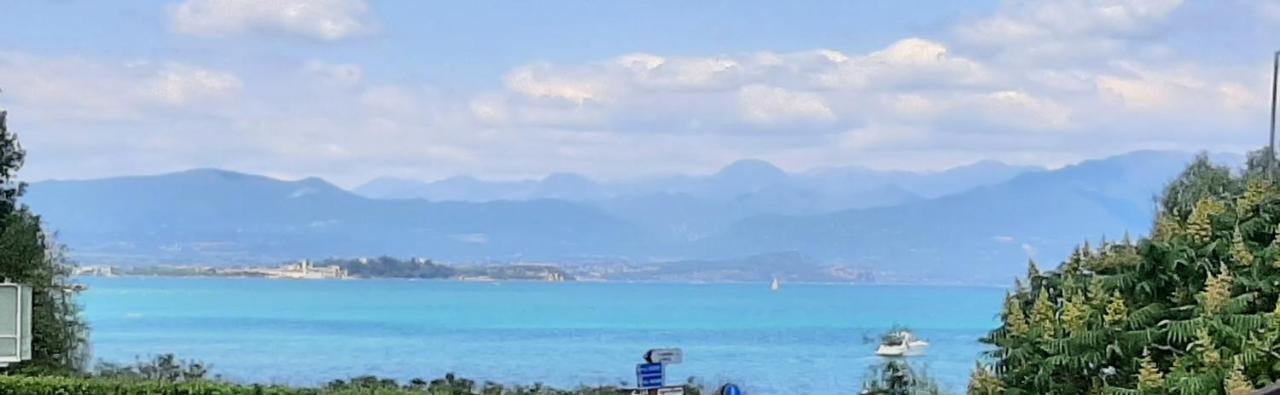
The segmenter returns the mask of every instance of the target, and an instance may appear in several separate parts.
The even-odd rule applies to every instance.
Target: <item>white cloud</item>
[[[971,109],[981,114],[996,123],[1002,123],[1026,131],[1049,131],[1063,129],[1070,126],[1071,110],[1066,107],[1051,100],[1035,97],[1021,91],[1003,90],[978,96],[969,103]]]
[[[666,58],[650,54],[639,53],[620,56],[614,60],[614,64],[619,65],[624,72],[623,78],[639,87],[662,89],[707,89],[722,88],[740,78],[743,65],[737,60],[725,57],[683,58]]]
[[[1097,80],[1099,90],[1113,100],[1127,108],[1137,110],[1156,110],[1167,109],[1175,99],[1175,90],[1185,90],[1190,87],[1177,85],[1167,81],[1150,80],[1139,78],[1124,78],[1112,76],[1100,76]]]
[[[812,93],[794,92],[780,88],[761,85],[751,85],[741,88],[739,95],[739,103],[743,116],[748,122],[767,125],[792,122],[817,122],[834,120],[835,116],[820,96]]]
[[[695,53],[619,52],[583,62],[520,64],[490,78],[502,84],[486,91],[441,90],[402,80],[388,81],[358,64],[316,60],[299,65],[264,62],[239,66],[234,73],[189,63],[158,61],[127,62],[0,53],[0,99],[15,112],[14,122],[37,123],[41,131],[23,139],[41,152],[52,152],[79,168],[116,168],[123,172],[153,172],[193,166],[221,166],[282,175],[321,175],[350,183],[376,174],[432,178],[466,173],[505,177],[537,176],[552,171],[580,171],[603,177],[708,170],[742,157],[764,158],[793,169],[853,163],[885,168],[932,169],[987,158],[1052,165],[1140,148],[1229,149],[1253,145],[1252,131],[1263,130],[1270,65],[1228,65],[1183,53],[1185,47],[1156,45],[1178,10],[1180,1],[1059,1],[1009,2],[990,15],[930,34],[886,40],[872,49],[818,48],[788,52]],[[206,37],[261,32],[286,33],[323,40],[336,40],[369,30],[365,3],[350,1],[268,1],[193,0],[172,8],[174,30]],[[301,59],[326,59],[305,53]]]
[[[856,109],[849,106],[874,102],[884,95],[963,88],[972,89],[990,85],[993,80],[983,64],[951,54],[945,46],[933,41],[913,38],[897,41],[883,49],[865,54],[848,54],[828,49],[783,53],[763,52],[703,57],[668,57],[647,53],[631,53],[598,62],[575,65],[539,63],[517,67],[506,75],[506,92],[482,94],[471,101],[470,112],[476,119],[492,124],[500,120],[509,126],[531,125],[588,129],[698,130],[707,132],[741,130],[742,124],[765,125],[808,123],[800,127],[829,132],[834,130],[821,125],[843,119],[853,123],[873,115],[871,105]],[[840,101],[840,107],[831,106],[833,101]]]
[[[907,38],[899,41],[882,50],[873,52],[864,56],[853,57],[842,54],[835,55],[833,51],[823,50],[818,52],[831,61],[832,66],[816,75],[819,84],[828,88],[845,89],[865,89],[869,88],[888,89],[917,86],[957,86],[981,84],[989,79],[985,68],[975,61],[952,55],[943,44],[919,38]]]
[[[511,90],[531,98],[544,99],[557,99],[579,104],[589,101],[602,101],[606,99],[605,92],[605,85],[599,81],[591,79],[581,79],[570,76],[563,76],[550,72],[548,65],[532,65],[519,68],[508,74],[506,78],[507,85]]]
[[[18,53],[0,53],[0,84],[12,98],[15,106],[30,111],[28,115],[46,119],[69,120],[120,120],[135,119],[156,111],[180,109],[192,111],[211,110],[209,105],[228,104],[242,92],[243,82],[232,73],[178,63],[157,64],[153,62],[108,63],[76,58],[47,58]]]
[[[112,67],[88,60],[75,58],[61,59],[37,57],[19,53],[0,53],[0,85],[4,90],[6,98],[19,107],[28,107],[32,113],[27,115],[41,118],[114,119],[130,118],[138,116],[137,101],[119,100],[120,93],[128,93],[134,89],[127,81],[141,81],[146,78],[145,74],[123,67]]]
[[[835,88],[886,88],[952,86],[971,86],[989,81],[987,70],[975,61],[953,55],[942,43],[916,38],[908,38],[891,44],[887,49],[872,52],[864,56],[843,56],[848,60],[836,61],[834,67],[816,75],[821,86]]]
[[[580,64],[540,63],[517,67],[507,74],[506,90],[472,95],[465,110],[475,123],[509,130],[536,128],[582,133],[691,134],[740,138],[764,131],[795,137],[788,145],[819,144],[808,153],[836,159],[853,151],[904,149],[913,145],[942,147],[972,159],[991,157],[1041,158],[1059,164],[1106,148],[1109,153],[1141,148],[1168,148],[1169,129],[1181,131],[1217,120],[1228,127],[1243,125],[1260,92],[1256,79],[1233,69],[1181,60],[1173,52],[1147,51],[1137,55],[1116,51],[1157,32],[1181,3],[1176,1],[1141,2],[1066,1],[1008,4],[993,16],[951,31],[953,36],[938,38],[910,37],[890,42],[881,48],[859,52],[821,48],[784,53],[770,52],[682,56],[638,52]],[[1004,32],[1006,40],[988,40],[985,46],[963,45],[974,26]],[[1035,57],[1039,54],[1061,56],[1086,53],[1082,62],[1052,62]],[[965,161],[956,156],[920,151],[923,161]],[[1114,143],[1107,147],[1078,143],[1103,136]],[[1086,19],[1074,27],[1055,12]],[[1044,42],[1021,41],[1034,36]],[[1074,154],[1053,151],[1075,149]]]
[[[1161,27],[1182,4],[1183,0],[1057,0],[1035,1],[1005,0],[995,14],[954,27],[956,37],[962,42],[999,53],[1006,60],[1025,63],[1081,62],[1090,59],[1105,59],[1112,56],[1137,52],[1130,43],[1129,39],[1150,34]]]
[[[893,94],[885,95],[881,100],[883,106],[894,115],[898,117],[917,119],[927,119],[933,117],[940,110],[940,106],[933,100],[921,94],[915,93],[904,93],[902,94]]]
[[[910,126],[898,125],[873,124],[865,127],[849,131],[841,135],[838,143],[842,149],[854,152],[861,152],[871,150],[892,150],[917,145],[928,137],[927,132]]]
[[[209,99],[223,99],[234,96],[239,93],[243,85],[235,75],[225,72],[216,71],[178,64],[170,64],[159,71],[146,85],[146,94],[168,105],[181,106]]]
[[[493,96],[483,96],[472,99],[469,103],[468,108],[472,115],[483,124],[499,124],[506,123],[509,119],[509,115],[505,103],[501,97]]]
[[[1221,98],[1223,106],[1229,110],[1248,110],[1261,108],[1259,103],[1262,103],[1262,96],[1241,83],[1231,82],[1224,82],[1217,86],[1217,93]]]
[[[362,0],[188,0],[170,9],[172,30],[180,33],[203,37],[220,37],[238,35],[253,32],[277,32],[294,34],[315,39],[330,41],[346,38],[368,30],[370,24],[363,19],[368,7]]]
[[[1094,79],[1099,93],[1106,102],[1117,104],[1129,110],[1151,114],[1167,114],[1190,113],[1213,114],[1217,111],[1227,110],[1232,111],[1260,109],[1262,104],[1259,85],[1247,80],[1232,80],[1232,76],[1218,76],[1208,71],[1186,66],[1176,68],[1159,70],[1135,63],[1120,63],[1118,68],[1112,72],[1099,74]]]
[[[957,32],[962,39],[985,43],[1004,45],[1054,37],[1110,37],[1143,34],[1160,25],[1177,9],[1182,5],[1183,0],[1064,0],[1032,1],[1006,0],[996,14],[965,25],[958,26]]]

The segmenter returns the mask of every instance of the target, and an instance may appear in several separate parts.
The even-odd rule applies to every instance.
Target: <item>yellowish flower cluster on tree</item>
[[[1014,335],[1021,336],[1025,335],[1030,330],[1021,304],[1017,298],[1010,297],[1006,299],[1005,310],[1005,323],[1007,327]]]
[[[1163,388],[1165,381],[1164,375],[1158,368],[1152,359],[1148,350],[1144,350],[1143,357],[1139,362],[1138,385],[1139,392],[1145,393],[1156,393]]]
[[[1061,320],[1069,333],[1077,333],[1082,332],[1087,328],[1089,311],[1089,307],[1082,294],[1076,293],[1070,297],[1063,307]]]
[[[1124,300],[1118,291],[1112,294],[1111,300],[1107,305],[1104,314],[1104,323],[1109,328],[1119,328],[1124,324],[1128,317],[1128,310]]]
[[[1266,201],[1268,193],[1272,186],[1271,180],[1264,178],[1254,178],[1247,183],[1246,190],[1236,201],[1236,210],[1238,216],[1243,217],[1257,210],[1262,203]]]
[[[1192,344],[1192,350],[1196,351],[1200,358],[1200,362],[1204,365],[1210,367],[1216,367],[1221,365],[1222,361],[1222,355],[1216,347],[1213,339],[1207,328],[1200,328],[1196,330],[1196,339]]]
[[[1211,224],[1214,217],[1225,212],[1226,208],[1222,202],[1213,198],[1206,198],[1199,201],[1189,217],[1186,230],[1188,235],[1194,243],[1201,244],[1211,241],[1213,229]]]
[[[1246,377],[1243,372],[1243,367],[1240,361],[1236,359],[1230,372],[1224,381],[1224,388],[1226,395],[1251,395],[1254,391],[1253,386]]]
[[[1204,290],[1200,296],[1200,301],[1204,312],[1208,315],[1215,315],[1223,313],[1231,297],[1231,292],[1230,288],[1233,279],[1224,266],[1221,273],[1216,276],[1211,276],[1206,280],[1206,284]]]
[[[993,374],[989,368],[979,363],[977,363],[969,381],[967,394],[974,395],[998,395],[1003,394],[1004,389],[1000,380]]]
[[[1047,292],[1040,292],[1032,307],[1031,318],[1031,322],[1034,327],[1041,330],[1041,333],[1046,336],[1054,333],[1056,325],[1055,307],[1049,299]]]
[[[1233,259],[1238,266],[1248,266],[1253,264],[1254,260],[1254,256],[1249,250],[1245,242],[1241,230],[1238,225],[1233,233],[1231,251]]]
[[[1182,233],[1182,229],[1176,218],[1170,215],[1161,213],[1157,216],[1153,232],[1152,238],[1157,241],[1162,242],[1168,242]]]

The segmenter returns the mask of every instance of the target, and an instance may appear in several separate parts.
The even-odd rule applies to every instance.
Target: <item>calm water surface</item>
[[[91,324],[94,358],[124,362],[159,353],[173,353],[212,364],[215,372],[235,381],[316,385],[331,379],[367,374],[399,378],[438,377],[449,371],[473,379],[515,383],[541,382],[557,386],[634,382],[634,365],[647,348],[683,347],[686,363],[669,367],[668,382],[695,376],[708,383],[735,381],[757,394],[850,394],[877,358],[872,355],[875,344],[865,342],[898,322],[932,343],[927,355],[912,360],[924,365],[954,393],[961,393],[976,356],[985,348],[975,340],[996,325],[1003,289],[972,287],[785,284],[779,293],[768,292],[767,284],[494,283],[388,280],[310,281],[213,278],[85,278],[90,289],[81,297]]]

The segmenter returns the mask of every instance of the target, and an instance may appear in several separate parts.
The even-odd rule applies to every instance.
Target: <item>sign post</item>
[[[667,349],[652,349],[645,353],[644,358],[648,363],[675,364],[683,363],[683,354],[681,349],[677,348],[669,348]]]
[[[636,365],[637,387],[641,389],[656,389],[664,386],[664,365],[660,363],[642,363]]]
[[[630,395],[683,395],[685,394],[683,386],[667,386],[653,389],[634,389],[629,392]]]
[[[684,395],[684,386],[665,386],[665,366],[671,364],[680,364],[683,360],[682,350],[678,348],[668,348],[666,349],[653,349],[646,352],[643,356],[645,362],[636,365],[637,388],[631,391],[631,395]]]

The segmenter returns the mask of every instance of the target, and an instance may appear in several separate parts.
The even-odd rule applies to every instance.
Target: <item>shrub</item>
[[[336,380],[321,388],[295,388],[280,386],[244,385],[210,380],[160,381],[119,378],[84,378],[53,376],[0,376],[0,394],[47,395],[94,395],[103,394],[126,395],[424,395],[617,395],[621,389],[614,387],[587,387],[571,390],[554,389],[540,385],[506,387],[493,383],[487,383],[476,393],[473,381],[449,376],[431,381],[416,379],[404,386],[398,385],[394,380],[369,376],[356,377],[350,380]],[[685,394],[696,395],[700,393],[699,388],[688,386]]]

